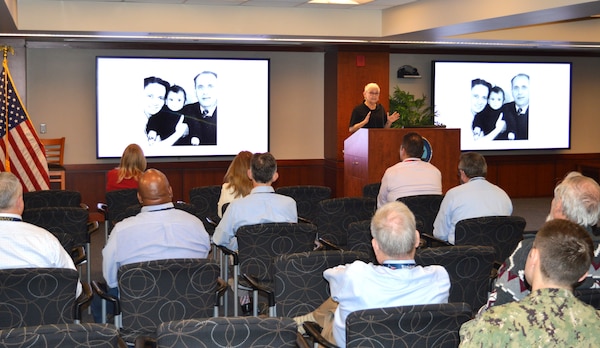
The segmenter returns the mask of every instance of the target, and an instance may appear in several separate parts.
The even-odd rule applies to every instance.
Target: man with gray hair
[[[509,197],[503,189],[491,183],[486,180],[487,170],[487,164],[485,159],[481,154],[474,152],[462,153],[457,167],[461,185],[448,190],[441,203],[439,211],[434,222],[434,236],[452,244],[455,242],[455,224],[464,219],[488,216],[510,216],[513,210],[512,203]]]
[[[63,268],[76,269],[72,259],[55,236],[46,230],[32,224],[22,221],[22,215],[24,208],[22,185],[17,177],[9,172],[0,172],[0,269],[25,268]],[[81,295],[82,289],[80,282],[77,287],[77,296]]]
[[[547,220],[562,219],[571,221],[585,228],[591,236],[595,246],[594,259],[590,268],[580,287],[585,288],[600,287],[600,270],[593,266],[600,264],[600,238],[592,233],[592,228],[597,224],[600,211],[600,186],[596,181],[577,172],[569,172],[563,181],[554,188],[554,196]],[[527,238],[520,242],[511,256],[500,267],[494,288],[484,309],[494,306],[521,300],[530,293],[529,286],[524,277],[525,264],[529,253],[533,245],[534,238]]]
[[[447,303],[449,295],[450,283],[447,271],[440,265],[424,266],[415,265],[414,255],[420,242],[419,233],[416,229],[415,217],[404,203],[395,201],[386,204],[377,210],[371,222],[372,245],[379,265],[357,261],[325,270],[322,275],[329,282],[331,299],[327,301],[316,311],[308,315],[295,318],[296,322],[300,324],[305,321],[317,321],[323,328],[323,336],[329,340],[333,338],[338,346],[345,347],[346,343],[345,322],[348,315],[352,312],[364,309],[423,304]],[[332,323],[331,316],[323,315],[325,311],[334,312]],[[332,329],[332,336],[328,334]]]
[[[593,243],[588,233],[580,225],[564,219],[555,219],[545,223],[537,233],[527,259],[524,271],[525,276],[532,286],[532,292],[520,301],[493,307],[478,318],[463,324],[460,330],[461,343],[459,347],[488,347],[492,346],[505,347],[513,346],[522,347],[598,347],[600,343],[597,332],[600,321],[600,312],[593,307],[582,302],[573,295],[573,285],[584,279],[593,259]]]

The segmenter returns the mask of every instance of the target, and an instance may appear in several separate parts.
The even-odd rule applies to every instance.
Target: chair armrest
[[[296,342],[296,346],[299,348],[311,348],[310,344],[309,344],[304,336],[298,332],[297,335]]]
[[[79,321],[81,320],[83,307],[89,304],[93,297],[93,293],[89,283],[81,282],[82,288],[82,292],[75,302],[73,316],[74,320]]]
[[[426,241],[426,247],[445,246],[452,246],[454,245],[446,241],[444,241],[432,235],[425,233],[420,233],[420,237]]]
[[[339,348],[339,347],[328,341],[321,335],[322,328],[318,323],[310,321],[303,322],[303,327],[307,335],[312,338],[312,340],[317,342],[321,345],[327,348]]]
[[[342,248],[330,241],[319,236],[317,240],[319,245],[317,246],[316,250],[342,250]]]
[[[205,220],[211,225],[215,227],[217,226],[220,221],[220,218],[217,216],[213,216],[211,217],[205,217]]]
[[[271,288],[267,286],[263,285],[254,277],[250,275],[246,274],[242,274],[242,278],[247,281],[252,289],[257,290],[263,292],[267,294],[268,300],[268,306],[271,307],[275,306],[274,289]]]
[[[107,293],[107,287],[106,283],[96,281],[92,281],[91,284],[94,293],[101,297],[101,298],[110,302],[114,304],[114,309],[113,314],[116,316],[121,313],[120,302],[118,298],[111,295]]]
[[[101,213],[106,217],[106,214],[108,210],[107,205],[106,203],[100,202],[98,203],[97,204],[97,211]]]
[[[73,260],[75,266],[78,267],[84,264],[88,261],[84,246],[76,246],[71,249],[71,257]]]
[[[91,234],[99,230],[99,222],[97,221],[89,221],[87,224],[87,228],[88,234]]]
[[[217,244],[217,248],[219,248],[224,254],[233,256],[233,264],[235,265],[239,265],[239,255],[237,251],[234,251],[224,246],[218,245]]]
[[[157,347],[157,343],[156,339],[151,337],[145,336],[138,336],[137,338],[136,336],[134,348],[155,348]]]
[[[312,221],[306,218],[298,216],[298,223],[307,223],[312,224]]]

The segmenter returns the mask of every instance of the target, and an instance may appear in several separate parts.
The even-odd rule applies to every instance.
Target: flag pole
[[[4,76],[4,85],[2,86],[4,95],[5,105],[4,104],[5,110],[8,110],[8,102],[9,102],[7,97],[8,93],[8,84],[7,71],[8,67],[7,58],[9,52],[14,56],[14,51],[13,47],[6,45],[1,45],[0,47],[3,53],[3,66],[2,73]],[[10,172],[9,146],[8,140],[8,136],[4,136],[5,146],[5,171]],[[8,116],[8,112],[6,112],[4,123],[5,131],[7,135],[9,130]]]

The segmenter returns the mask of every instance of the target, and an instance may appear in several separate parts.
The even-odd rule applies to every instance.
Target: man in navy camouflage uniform
[[[591,178],[584,176],[578,172],[570,172],[555,189],[550,211],[547,220],[558,219],[565,219],[576,223],[585,228],[591,236],[595,246],[594,256],[587,276],[579,287],[580,289],[591,288],[600,288],[600,237],[593,234],[593,227],[597,224],[600,211],[600,185]],[[524,267],[533,243],[533,238],[527,238],[520,243],[512,254],[500,268],[494,289],[489,298],[487,304],[482,311],[496,305],[500,305],[514,301],[519,301],[529,294],[529,287],[524,278]]]
[[[465,323],[460,329],[461,347],[600,347],[600,336],[596,333],[600,325],[600,312],[577,299],[572,292],[573,285],[585,279],[593,257],[593,243],[589,234],[583,227],[568,220],[556,219],[545,223],[537,234],[525,265],[525,277],[532,287],[531,293],[520,301],[493,307],[478,318]]]

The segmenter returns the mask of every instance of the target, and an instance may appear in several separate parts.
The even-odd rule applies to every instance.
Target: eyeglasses
[[[373,95],[378,95],[381,93],[379,92],[368,92],[368,94]]]

